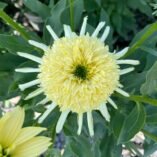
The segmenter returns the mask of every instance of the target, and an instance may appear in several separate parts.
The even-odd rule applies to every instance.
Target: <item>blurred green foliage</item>
[[[22,67],[28,64],[34,66],[33,62],[29,62],[16,55],[17,51],[28,52],[42,57],[42,52],[28,44],[27,40],[32,39],[43,42],[49,45],[53,42],[49,34],[45,28],[47,24],[51,25],[59,37],[63,35],[63,24],[68,24],[72,26],[76,32],[78,32],[84,16],[89,16],[87,31],[92,32],[94,27],[101,21],[106,21],[107,25],[111,26],[111,32],[107,40],[110,50],[117,49],[117,50],[129,45],[130,49],[126,57],[140,60],[141,63],[134,72],[122,78],[122,82],[125,86],[125,90],[129,92],[132,96],[127,99],[122,98],[118,95],[114,95],[113,98],[116,102],[118,106],[118,110],[114,110],[109,107],[109,111],[111,115],[111,122],[107,123],[99,113],[95,111],[93,113],[94,117],[95,135],[93,138],[89,137],[88,132],[87,125],[83,125],[83,132],[81,136],[77,136],[77,126],[75,113],[70,115],[64,127],[64,133],[66,140],[63,157],[120,157],[123,145],[130,150],[134,150],[138,156],[142,156],[134,144],[130,140],[137,133],[142,130],[146,137],[144,146],[145,150],[145,157],[147,157],[157,149],[157,130],[156,126],[157,122],[157,50],[157,24],[156,20],[152,15],[152,10],[150,3],[155,2],[151,0],[74,0],[73,9],[73,16],[71,16],[69,0],[27,0],[19,1],[1,0],[0,5],[0,34],[0,100],[3,101],[18,95],[21,95],[23,99],[33,88],[21,93],[17,85],[36,77],[34,74],[29,76],[17,73],[13,70],[17,67]],[[38,97],[28,101],[20,100],[19,105],[25,106],[27,116],[25,124],[38,125],[34,118],[34,111],[44,113],[45,107],[34,105],[43,97]],[[56,108],[46,119],[41,125],[48,128],[47,135],[51,136],[54,141],[56,137],[55,130],[55,126],[60,113]],[[54,148],[49,150],[45,156],[48,157],[61,157],[60,151]],[[17,20],[17,23],[12,20]]]

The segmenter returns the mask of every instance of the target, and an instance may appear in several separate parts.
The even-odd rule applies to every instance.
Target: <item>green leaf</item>
[[[10,84],[11,85],[13,81],[13,76],[12,78],[11,73],[5,72],[1,72],[0,75],[0,83],[1,81],[0,86],[0,101],[4,101],[5,100],[16,96],[17,95],[17,91],[15,91],[9,92],[10,88]]]
[[[114,136],[117,138],[118,138],[121,132],[121,128],[122,129],[125,118],[125,116],[124,115],[119,113],[118,111],[115,116],[113,118],[111,124],[113,131]]]
[[[31,38],[31,37],[27,31],[23,28],[24,27],[14,21],[13,20],[13,19],[6,14],[3,10],[0,10],[0,18],[2,18],[6,23],[19,32],[22,37],[26,40],[30,40]]]
[[[100,146],[101,156],[102,157],[121,157],[122,150],[122,146],[121,145],[117,145],[116,142],[116,141],[112,135],[110,135],[106,134],[101,140]]]
[[[92,12],[98,9],[99,9],[99,7],[96,1],[94,0],[84,0],[84,6],[87,11],[88,12]]]
[[[157,142],[157,136],[143,129],[142,131],[144,134],[144,135],[148,137],[154,141]]]
[[[69,11],[70,10],[69,6],[62,12],[61,16],[61,20],[62,24],[64,24],[71,25],[71,29],[75,30],[73,31],[79,30],[80,23],[82,14],[83,14],[84,9],[83,0],[75,0],[73,3],[73,10],[74,8],[73,13],[73,24],[70,23],[72,23],[72,19],[66,17],[71,17],[71,15]]]
[[[122,127],[120,131],[120,132],[117,142],[118,144],[127,142],[132,138],[136,135],[135,134],[139,132],[143,127],[145,122],[146,116],[145,110],[142,104],[137,103],[137,104],[134,108],[130,113],[125,119]]]
[[[67,142],[68,152],[67,152],[65,147],[65,154],[62,156],[65,157],[73,156],[78,157],[96,157],[94,156],[100,157],[101,153],[100,151],[99,144],[100,144],[98,140],[95,140],[91,138],[88,138],[84,136],[74,136],[76,137],[67,138]]]
[[[8,5],[6,3],[2,2],[0,2],[0,10],[2,10]]]
[[[43,18],[44,19],[48,18],[50,15],[50,8],[46,5],[45,4],[40,2],[41,1],[35,0],[31,1],[33,0],[24,0],[24,5],[27,7],[33,12],[37,14]]]
[[[19,51],[28,52],[32,51],[33,49],[34,48],[30,45],[24,40],[20,37],[16,36],[7,35],[3,34],[0,34],[0,48],[6,49],[7,50],[12,53],[15,53]]]
[[[141,46],[140,49],[145,51],[146,52],[147,52],[156,57],[157,57],[157,50],[155,50],[152,48],[145,46]]]
[[[147,157],[151,155],[153,154],[151,153],[154,153],[157,149],[157,143],[152,143],[154,144],[148,144],[148,147],[144,148],[144,156],[142,157]]]
[[[157,62],[155,62],[151,69],[147,72],[146,78],[146,82],[141,86],[141,92],[143,95],[147,95],[151,96],[153,94],[157,92]]]
[[[146,119],[146,124],[151,125],[151,126],[154,125],[156,126],[157,122],[157,107],[152,106],[148,105],[146,107],[146,114],[147,112],[146,116],[147,114]]]
[[[65,10],[66,6],[66,0],[60,0],[51,10],[51,15],[47,20],[45,24],[46,27],[46,25],[50,25],[58,36],[62,35],[61,34],[63,29],[61,28],[63,27],[61,21],[61,15],[64,10]],[[43,31],[44,35],[43,36],[46,42],[46,43],[50,44],[50,42],[52,39],[52,38],[46,28],[45,26],[44,28],[44,33]]]
[[[45,157],[61,157],[61,153],[60,150],[59,150],[55,148],[52,149],[51,147],[46,153]]]
[[[0,54],[0,72],[13,72],[17,66],[19,66],[24,60],[24,59],[15,55],[8,53],[6,53],[2,54],[4,53]]]

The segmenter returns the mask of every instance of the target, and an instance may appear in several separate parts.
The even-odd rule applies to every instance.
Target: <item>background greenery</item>
[[[119,109],[115,110],[109,107],[109,111],[112,116],[110,123],[107,123],[98,112],[93,112],[94,117],[95,135],[93,138],[89,137],[87,126],[88,125],[84,124],[81,136],[77,136],[76,114],[70,114],[64,128],[64,134],[65,140],[63,157],[121,157],[122,145],[134,153],[135,152],[139,157],[143,156],[137,149],[134,143],[129,140],[137,133],[142,130],[146,137],[144,144],[145,153],[143,157],[147,157],[157,149],[157,44],[157,25],[156,18],[152,16],[152,12],[151,3],[157,3],[155,0],[39,0],[0,0],[0,87],[0,101],[4,101],[16,96],[21,96],[22,98],[18,104],[26,107],[26,118],[25,125],[38,125],[34,119],[34,112],[44,112],[45,108],[42,106],[34,106],[42,97],[38,97],[32,100],[24,101],[23,99],[33,88],[21,93],[18,88],[18,84],[28,81],[37,76],[33,75],[26,75],[13,72],[15,68],[24,66],[28,64],[34,65],[34,63],[17,56],[16,52],[20,51],[34,54],[42,56],[42,52],[28,44],[28,39],[33,39],[37,41],[41,41],[49,45],[53,42],[49,34],[45,28],[45,25],[50,24],[59,36],[63,36],[63,24],[69,24],[74,31],[78,32],[84,16],[88,16],[88,31],[91,33],[99,21],[106,21],[111,28],[111,32],[107,40],[109,46],[111,51],[114,49],[119,50],[129,45],[130,49],[125,57],[139,59],[141,63],[134,72],[122,78],[122,82],[125,86],[125,90],[131,94],[131,98],[125,98],[115,94],[113,97],[117,104]],[[48,128],[46,135],[52,137],[52,141],[56,140],[55,126],[60,113],[58,109],[54,110],[41,125]],[[48,157],[61,157],[60,150],[54,147],[49,149],[45,156]]]

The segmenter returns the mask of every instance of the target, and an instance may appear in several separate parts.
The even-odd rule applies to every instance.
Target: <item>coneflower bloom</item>
[[[69,25],[64,25],[64,30],[65,36],[60,38],[56,35],[52,28],[48,24],[46,27],[49,32],[54,40],[53,44],[47,47],[45,44],[30,40],[29,43],[43,50],[44,52],[42,59],[29,53],[22,52],[18,52],[19,56],[29,59],[38,63],[38,68],[33,68],[29,67],[16,69],[16,72],[27,73],[37,73],[37,79],[27,83],[19,85],[19,87],[22,91],[30,87],[38,85],[38,89],[29,94],[25,99],[27,100],[32,98],[43,93],[46,97],[41,101],[37,104],[44,104],[50,101],[52,102],[48,108],[45,112],[39,119],[39,123],[42,123],[47,116],[57,106],[60,108],[61,114],[56,127],[56,132],[59,133],[62,129],[65,121],[69,113],[72,112],[76,113],[78,116],[78,134],[80,134],[82,129],[83,119],[84,112],[87,114],[87,119],[90,136],[94,136],[94,130],[92,112],[94,110],[99,110],[104,118],[108,121],[110,120],[110,116],[106,105],[111,104],[117,110],[117,106],[110,96],[115,92],[127,97],[130,95],[123,90],[119,80],[120,76],[128,73],[134,70],[134,67],[130,67],[125,69],[120,69],[120,65],[123,64],[138,65],[140,61],[134,60],[124,60],[119,58],[125,55],[128,50],[128,47],[118,52],[110,53],[108,46],[104,44],[104,42],[109,34],[110,28],[109,26],[106,27],[101,37],[99,38],[97,37],[99,33],[105,25],[105,22],[100,22],[92,34],[86,33],[87,17],[85,17],[79,34],[73,33]]]
[[[9,112],[4,115],[0,120],[0,157],[36,157],[40,155],[47,150],[50,145],[51,145],[50,138],[42,136],[40,136],[34,137],[43,131],[47,129],[39,127],[28,127],[22,128],[22,127],[24,120],[25,115],[24,113],[24,109],[20,108],[21,107],[17,107],[11,112]]]

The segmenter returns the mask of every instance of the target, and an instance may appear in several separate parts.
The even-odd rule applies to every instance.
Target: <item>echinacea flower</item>
[[[9,112],[4,115],[0,120],[0,157],[36,157],[40,155],[47,150],[50,145],[51,145],[50,138],[41,136],[34,137],[43,131],[47,129],[39,127],[28,127],[22,128],[22,127],[24,120],[25,115],[24,113],[24,109],[21,108],[21,107],[17,107],[11,112]]]
[[[138,65],[140,61],[134,60],[127,60],[119,59],[128,52],[128,48],[125,48],[119,52],[110,53],[108,46],[104,44],[104,42],[109,34],[110,28],[108,25],[105,29],[104,32],[100,38],[97,37],[99,33],[105,25],[105,22],[100,22],[94,32],[90,35],[86,33],[87,17],[85,17],[79,34],[73,33],[69,25],[64,25],[64,29],[65,37],[58,37],[50,26],[45,26],[53,38],[55,42],[50,46],[30,40],[29,43],[43,50],[44,53],[42,58],[26,53],[22,52],[18,52],[19,56],[29,59],[38,63],[38,68],[31,68],[29,67],[16,69],[16,72],[27,73],[37,73],[37,79],[27,83],[19,85],[19,87],[22,91],[28,88],[33,86],[38,85],[38,89],[29,94],[25,99],[27,100],[32,98],[43,93],[47,97],[37,104],[44,104],[50,101],[52,102],[48,109],[45,112],[39,119],[39,123],[42,123],[47,116],[57,106],[60,108],[61,114],[56,127],[56,132],[59,133],[62,129],[65,121],[69,113],[72,112],[76,113],[78,116],[78,134],[80,134],[82,129],[83,119],[84,113],[87,113],[87,119],[90,136],[94,136],[94,130],[92,112],[94,110],[99,110],[104,118],[108,121],[110,120],[110,116],[106,105],[111,104],[117,110],[117,106],[110,96],[115,92],[117,92],[128,98],[129,94],[121,89],[123,86],[119,82],[120,76],[128,73],[134,70],[134,67],[130,67],[125,69],[120,69],[120,65],[123,64]]]

